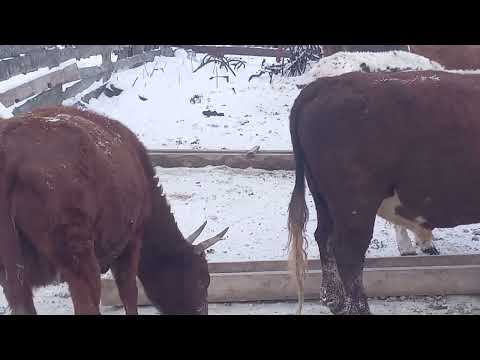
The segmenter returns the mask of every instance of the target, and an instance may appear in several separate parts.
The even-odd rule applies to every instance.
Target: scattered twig
[[[229,71],[235,76],[237,75],[231,66],[231,64],[236,71],[242,67],[245,68],[245,64],[246,62],[240,59],[228,58],[223,55],[210,55],[205,55],[200,64],[193,72],[194,73],[209,64],[214,62],[215,66],[219,65],[220,69],[225,68],[227,72]]]
[[[213,76],[208,79],[211,80],[215,78],[225,78],[228,84],[229,82],[229,76],[228,75],[224,76]]]
[[[308,64],[312,61],[317,61],[323,56],[322,49],[320,45],[296,45],[288,47],[288,52],[290,53],[290,57],[287,61],[286,72],[287,76],[295,76],[303,74],[306,70]]]
[[[158,64],[158,60],[157,60],[154,65],[153,68],[153,69],[149,76],[151,78],[153,76],[154,72],[158,70],[159,69],[155,66]]]
[[[202,114],[207,117],[214,116],[224,116],[224,113],[218,113],[217,111],[205,110],[207,111],[203,111]]]

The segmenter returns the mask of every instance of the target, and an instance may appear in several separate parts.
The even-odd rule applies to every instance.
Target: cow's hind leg
[[[362,200],[348,204],[342,204],[342,208],[333,213],[334,224],[333,239],[333,251],[346,296],[345,306],[341,314],[370,314],[369,307],[363,284],[363,270],[366,252],[371,241],[375,221],[376,211],[382,199],[374,202],[374,197],[367,196],[365,192],[360,192],[365,196]],[[365,199],[369,199],[366,203]]]
[[[13,315],[34,315],[36,312],[33,301],[32,289],[25,268],[24,258],[22,252],[22,248],[18,237],[14,228],[14,221],[5,213],[0,216],[0,262],[4,265],[0,274],[5,296],[11,309]]]
[[[99,308],[101,291],[100,268],[92,250],[85,253],[77,257],[76,263],[70,265],[64,264],[61,269],[61,273],[64,279],[68,284],[74,307],[75,315],[93,315],[100,314]]]
[[[121,300],[124,305],[125,309],[127,315],[137,315],[138,291],[136,282],[136,278],[138,270],[138,265],[140,253],[140,248],[141,242],[139,241],[140,237],[139,237],[129,244],[122,254],[111,267],[117,286]]]
[[[333,221],[329,212],[327,204],[320,193],[312,193],[317,213],[317,228],[315,232],[315,237],[319,250],[322,268],[321,301],[335,314],[342,312],[345,307],[345,292],[338,271],[336,260],[333,253],[332,242]]]
[[[60,272],[63,278],[68,284],[74,307],[75,314],[85,314],[83,315],[99,314],[101,290],[100,267],[94,251],[94,242],[91,234],[87,229],[87,225],[77,224],[75,225],[62,225],[58,226],[54,233],[55,242],[57,246],[56,261],[59,265]]]

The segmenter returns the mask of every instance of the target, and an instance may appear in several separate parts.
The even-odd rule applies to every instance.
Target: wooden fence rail
[[[198,53],[201,53],[213,55],[237,55],[252,56],[275,57],[288,57],[289,53],[286,49],[280,48],[273,48],[249,46],[227,46],[205,45],[182,45],[179,47],[192,50]]]
[[[444,295],[467,295],[480,294],[480,255],[455,255],[453,256],[419,256],[372,258],[367,258],[364,273],[364,282],[367,295],[371,297],[375,296]],[[209,302],[283,301],[288,300],[296,300],[296,288],[287,269],[287,261],[255,261],[249,262],[214,263],[209,264],[211,279],[209,290]],[[320,261],[314,260],[309,262],[309,267],[305,284],[305,298],[311,300],[320,298],[319,290],[322,278]],[[117,289],[113,279],[102,279],[102,293],[101,301],[103,306],[122,306]],[[138,281],[139,293],[138,305],[152,305]]]
[[[4,91],[0,93],[0,101],[6,108],[31,97],[36,96],[13,110],[14,115],[31,110],[40,106],[59,105],[65,100],[74,96],[84,91],[97,81],[103,80],[99,86],[105,87],[112,73],[133,68],[154,60],[155,56],[174,56],[173,50],[169,47],[157,46],[129,46],[111,45],[107,46],[91,45],[81,45],[81,46],[57,48],[59,47],[30,46],[22,47],[18,46],[8,52],[5,46],[0,46],[0,50],[4,49],[4,54],[16,55],[14,57],[0,60],[0,81],[7,79],[15,75],[29,73],[45,67],[53,68],[68,60],[87,58],[94,55],[102,55],[102,62],[100,66],[93,66],[80,69],[74,64],[38,77],[32,80]],[[83,97],[83,101],[88,102],[93,97],[97,97],[102,93],[97,87]],[[79,81],[63,91],[62,85],[74,81]],[[116,52],[118,56],[116,63],[111,61],[112,52]],[[31,50],[23,55],[20,51]]]
[[[252,168],[268,170],[294,170],[294,160],[292,151],[241,151],[237,150],[227,151],[217,151],[207,150],[203,151],[185,150],[149,150],[149,156],[153,165],[167,168],[176,167],[187,167],[196,168],[208,166],[221,166],[223,165],[235,168],[245,169],[250,167]]]

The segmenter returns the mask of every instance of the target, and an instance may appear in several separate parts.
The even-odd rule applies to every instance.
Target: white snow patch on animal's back
[[[339,52],[327,57],[323,58],[319,61],[306,73],[301,78],[301,82],[306,83],[311,82],[318,78],[338,76],[345,73],[361,71],[363,66],[367,66],[372,72],[383,71],[388,71],[389,69],[404,70],[435,70],[440,71],[445,69],[441,65],[422,56],[403,51],[389,51],[387,52]]]
[[[53,117],[45,116],[40,118],[48,122],[56,122],[64,120],[68,120],[72,117],[68,114],[57,114],[57,115]]]

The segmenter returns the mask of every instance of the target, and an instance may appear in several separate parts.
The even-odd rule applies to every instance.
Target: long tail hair
[[[304,157],[298,141],[296,121],[297,119],[297,108],[294,104],[290,116],[290,128],[292,144],[296,166],[295,173],[295,183],[290,202],[288,212],[288,225],[289,235],[288,239],[289,255],[289,267],[296,280],[297,286],[298,305],[297,314],[301,314],[304,298],[304,283],[308,261],[306,249],[307,243],[305,237],[306,224],[308,220],[308,209],[305,199],[305,170]]]

